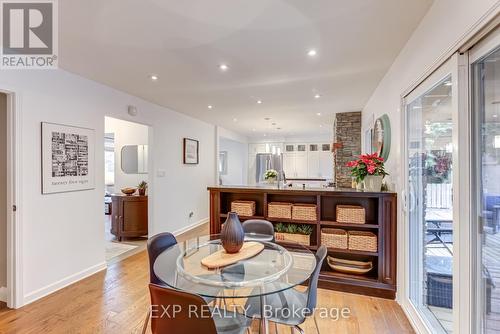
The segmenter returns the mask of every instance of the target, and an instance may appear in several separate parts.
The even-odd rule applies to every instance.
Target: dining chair
[[[148,240],[147,244],[147,248],[149,260],[150,279],[150,283],[157,285],[165,286],[165,284],[156,274],[154,270],[154,264],[159,255],[167,249],[176,245],[177,241],[174,235],[168,232],[164,232],[155,235]],[[165,265],[169,268],[169,272],[174,276],[176,271],[172,269],[176,267],[177,256],[171,255],[169,263],[165,261]],[[215,296],[220,293],[220,289],[215,287],[216,288],[210,288],[210,294]],[[207,304],[212,302],[216,299],[212,297],[202,297]],[[150,312],[148,312],[144,325],[144,328],[146,328],[150,318]],[[188,289],[187,285],[185,289]]]
[[[159,285],[164,283],[156,275],[154,271],[154,264],[157,258],[162,252],[178,243],[174,235],[168,232],[164,232],[155,235],[148,240],[147,244],[147,248],[149,260],[150,279],[150,283]]]
[[[213,312],[203,298],[197,295],[173,289],[166,288],[153,284],[149,284],[151,300],[151,330],[153,334],[162,334],[166,333],[177,334],[190,334],[194,333],[213,334],[241,334],[248,330],[252,320],[239,313],[226,310],[223,312]]]
[[[319,333],[319,329],[317,321],[314,315],[314,311],[317,304],[317,291],[319,275],[322,265],[327,253],[327,248],[323,245],[318,248],[315,255],[316,259],[316,265],[309,280],[309,284],[307,290],[303,292],[293,289],[286,289],[280,292],[268,295],[265,298],[266,313],[269,315],[268,320],[277,324],[281,324],[292,327],[292,333],[294,329],[301,333],[305,333],[300,326],[308,317],[312,316],[314,320],[317,332]],[[252,297],[247,300],[245,308],[247,317],[256,318],[260,318],[261,314],[261,300],[256,297]],[[283,312],[284,308],[290,310],[290,312]],[[297,310],[297,312],[292,311]]]
[[[274,227],[271,222],[266,220],[254,219],[243,221],[242,225],[243,229],[246,234],[258,234],[263,236],[256,237],[258,236],[247,238],[249,239],[259,241],[264,241],[273,242],[275,241],[274,234]],[[265,235],[267,237],[262,237]]]

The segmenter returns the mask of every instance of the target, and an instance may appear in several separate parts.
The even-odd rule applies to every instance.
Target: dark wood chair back
[[[164,288],[154,284],[149,284],[151,300],[151,330],[153,334],[191,334],[195,333],[212,334],[217,334],[215,323],[211,316],[210,310],[207,304],[200,296],[172,289]]]
[[[166,232],[155,235],[148,240],[147,247],[149,260],[150,274],[150,282],[156,284],[162,284],[162,282],[155,274],[153,269],[154,263],[156,259],[162,252],[171,247],[177,244],[177,240],[170,232]]]

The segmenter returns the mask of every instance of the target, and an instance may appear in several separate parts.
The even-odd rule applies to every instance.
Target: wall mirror
[[[124,173],[129,174],[148,174],[148,145],[128,145],[122,147],[121,152],[121,168]]]

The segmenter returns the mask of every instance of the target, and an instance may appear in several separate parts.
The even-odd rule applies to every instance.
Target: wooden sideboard
[[[328,255],[351,260],[372,261],[374,268],[367,274],[359,275],[336,272],[329,267],[325,260],[320,275],[319,287],[324,288],[385,298],[395,299],[396,290],[396,280],[397,194],[392,192],[364,192],[348,189],[319,188],[315,189],[277,189],[277,187],[220,186],[207,188],[210,192],[210,234],[220,233],[221,225],[225,220],[231,207],[231,202],[237,200],[256,201],[256,212],[254,216],[248,217],[239,216],[241,221],[249,219],[264,219],[276,223],[287,223],[310,224],[313,228],[309,249],[314,252],[321,244],[321,228],[336,228],[353,231],[368,231],[377,235],[378,248],[377,252],[370,252],[345,249],[328,248]],[[268,217],[268,206],[269,202],[282,202],[315,204],[317,208],[317,221],[306,221]],[[340,223],[336,222],[336,205],[353,205],[362,206],[366,213],[366,224]]]
[[[148,196],[138,196],[112,195],[112,216],[111,233],[117,237],[120,242],[122,238],[148,236]]]

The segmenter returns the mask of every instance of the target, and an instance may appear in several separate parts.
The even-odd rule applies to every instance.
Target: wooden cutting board
[[[257,242],[244,242],[243,246],[238,253],[231,254],[227,253],[224,249],[222,249],[208,256],[201,260],[201,263],[205,266],[210,269],[220,268],[237,262],[243,260],[250,258],[260,253],[264,248],[264,244]]]

